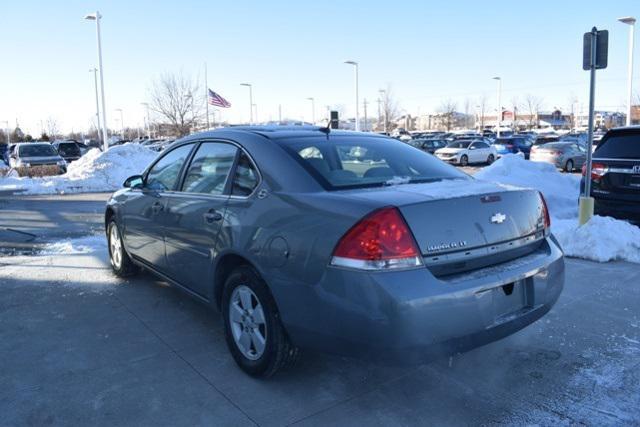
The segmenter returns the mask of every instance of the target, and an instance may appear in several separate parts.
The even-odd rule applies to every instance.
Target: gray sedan
[[[268,376],[297,359],[298,348],[393,361],[420,362],[473,348],[512,334],[543,316],[558,299],[564,284],[564,261],[561,249],[550,231],[550,220],[544,199],[538,191],[509,189],[476,180],[420,150],[385,136],[335,131],[324,128],[248,127],[225,129],[193,135],[173,143],[141,175],[131,176],[106,204],[105,225],[112,268],[118,276],[132,275],[143,267],[222,313],[227,345],[238,366],[252,376]]]
[[[530,154],[530,160],[535,161],[551,163],[559,169],[569,172],[580,169],[586,160],[586,149],[584,145],[577,142],[564,142],[560,141],[532,147]]]

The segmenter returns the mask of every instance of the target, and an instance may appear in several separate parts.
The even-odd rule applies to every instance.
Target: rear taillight
[[[540,200],[541,198],[542,206],[543,210],[542,215],[544,222],[544,227],[545,229],[549,229],[551,225],[551,221],[547,204],[545,199],[542,193],[540,192],[539,191]]]
[[[394,207],[387,207],[375,211],[367,215],[351,228],[340,240],[334,250],[330,265],[367,270],[379,270],[416,267],[422,265],[421,254],[409,228],[398,209]]]
[[[609,172],[609,168],[607,165],[600,163],[593,163],[592,166],[591,175],[591,179],[594,180],[598,180],[602,178],[603,176]],[[586,177],[586,162],[582,167],[582,175]]]

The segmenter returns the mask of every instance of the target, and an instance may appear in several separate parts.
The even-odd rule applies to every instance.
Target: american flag
[[[223,108],[227,108],[231,107],[231,105],[228,101],[218,94],[210,89],[208,89],[208,104]]]

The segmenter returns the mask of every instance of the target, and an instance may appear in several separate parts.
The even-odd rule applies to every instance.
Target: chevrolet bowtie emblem
[[[504,222],[506,220],[507,216],[501,213],[496,213],[490,218],[491,222],[492,223],[496,224],[500,224]]]

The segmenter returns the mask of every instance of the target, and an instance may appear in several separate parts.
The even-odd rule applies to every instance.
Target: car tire
[[[468,166],[468,156],[466,155],[462,155],[460,159],[460,165],[464,167],[464,166]]]
[[[572,160],[570,158],[566,163],[564,168],[565,172],[572,172],[574,169],[574,164]]]
[[[494,162],[495,158],[493,154],[490,154],[487,159],[487,164],[490,165]]]
[[[237,365],[247,374],[254,377],[270,377],[278,371],[294,364],[298,356],[298,349],[291,343],[281,322],[279,313],[274,300],[265,283],[252,267],[243,266],[234,270],[228,277],[224,285],[222,303],[225,337],[229,349]]]
[[[113,270],[116,275],[120,277],[127,277],[135,274],[140,270],[131,260],[125,249],[121,234],[115,220],[111,220],[108,225],[107,230],[107,239],[110,262]]]

